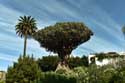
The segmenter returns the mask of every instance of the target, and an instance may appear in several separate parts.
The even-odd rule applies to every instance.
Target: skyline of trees
[[[99,67],[94,64],[88,64],[88,57],[84,56],[82,57],[69,57],[72,51],[73,50],[77,48],[77,46],[81,45],[82,43],[86,42],[90,39],[93,34],[93,32],[86,26],[82,23],[76,22],[65,22],[57,23],[54,25],[49,26],[36,32],[37,28],[35,19],[30,16],[23,16],[25,17],[20,17],[19,22],[16,26],[16,32],[21,38],[24,37],[24,49],[23,56],[19,56],[18,62],[14,62],[13,66],[10,66],[7,71],[6,80],[7,83],[18,83],[16,82],[23,83],[59,83],[57,82],[66,83],[70,83],[68,82],[77,83],[124,83],[125,81],[125,68],[124,61],[121,61],[117,64],[115,65],[119,65],[115,67],[111,64],[102,66]],[[32,37],[40,43],[41,47],[43,47],[47,49],[47,51],[50,51],[58,54],[58,58],[57,56],[46,56],[41,58],[37,60],[36,61],[32,55],[32,57],[26,56],[26,50],[27,38],[29,38]],[[61,68],[56,71],[55,70],[59,61],[59,57],[61,59],[61,63],[65,65],[65,64],[69,65],[69,69],[67,70]],[[103,58],[107,58],[107,54],[98,54],[95,56],[98,56],[101,61]],[[119,56],[120,55],[116,54],[110,57],[110,58]],[[122,31],[124,35],[125,33],[125,28],[123,27]]]

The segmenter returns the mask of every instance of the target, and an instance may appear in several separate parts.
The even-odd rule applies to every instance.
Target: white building
[[[109,58],[111,59],[106,58],[100,61],[99,62],[98,57],[95,56],[97,55],[92,54],[88,56],[88,61],[90,65],[92,62],[91,60],[94,59],[96,65],[103,66],[104,65],[111,64],[116,65],[114,64],[120,60],[120,58]],[[121,52],[117,53],[118,54],[121,56],[125,56],[125,52]],[[104,54],[108,54],[113,55],[111,54],[115,53],[117,52],[109,52]],[[124,59],[125,59],[125,58],[121,58]]]

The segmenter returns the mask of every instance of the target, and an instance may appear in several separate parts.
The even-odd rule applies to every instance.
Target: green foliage
[[[58,74],[64,75],[68,77],[72,77],[77,81],[74,83],[87,83],[88,81],[88,72],[86,67],[77,67],[71,70],[65,71],[67,70],[61,69],[55,72]]]
[[[77,67],[72,70],[70,70],[60,69],[55,72],[47,72],[43,73],[42,77],[43,76],[41,79],[41,83],[87,83],[88,81],[88,72],[87,74],[88,70],[87,72],[87,67]]]
[[[15,30],[16,30],[16,34],[22,38],[23,36],[24,38],[24,49],[23,56],[27,55],[26,54],[26,50],[27,38],[31,37],[32,36],[34,32],[36,32],[37,29],[36,24],[36,20],[30,16],[22,16],[24,17],[20,16],[20,19],[17,20],[19,21],[15,27],[16,27]]]
[[[114,74],[116,74],[117,71],[116,70],[112,65],[107,65],[100,67],[97,66],[93,64],[93,65],[90,66],[88,70],[89,76],[89,82],[94,83],[110,83],[110,79],[112,78]],[[112,83],[114,83],[113,81]]]
[[[70,57],[68,60],[68,64],[71,69],[75,67],[84,66],[88,66],[88,57],[84,56],[82,57]]]
[[[71,69],[75,67],[82,66],[83,65],[82,61],[80,57],[72,57],[68,59],[68,64]]]
[[[64,22],[62,23],[56,23],[55,25],[46,27],[45,28],[40,30],[34,34],[34,39],[38,41],[42,47],[46,48],[49,51],[51,51],[55,53],[58,53],[58,56],[63,60],[61,61],[66,61],[67,56],[71,54],[72,50],[76,49],[77,47],[78,46],[83,43],[89,40],[90,38],[93,34],[93,32],[86,26],[82,23],[76,22]]]
[[[13,82],[22,83],[124,83],[125,81],[125,68],[124,61],[120,61],[120,63],[116,65],[119,65],[117,66],[109,65],[105,65],[101,67],[94,64],[93,64],[88,67],[82,66],[78,67],[77,64],[75,68],[69,69],[61,68],[56,71],[41,72],[33,57],[21,57],[17,60],[19,61],[13,65],[14,66],[8,68],[6,79],[6,83],[15,83]],[[58,57],[56,56],[46,56],[42,63],[43,64],[45,59],[46,62],[47,60],[46,64],[48,61],[52,62],[48,65],[54,64],[52,63],[56,63],[52,61],[58,61]],[[43,59],[42,57],[41,61]],[[37,63],[39,61],[38,59]],[[80,60],[79,58],[78,60]],[[46,65],[45,63],[44,65]],[[51,68],[50,69],[51,71]]]
[[[123,58],[125,56],[122,56],[116,53],[111,54],[109,53],[96,53],[95,55],[97,56],[94,56],[98,58],[98,60],[102,61],[104,59],[110,59],[113,58],[111,59],[118,58]]]
[[[5,81],[0,81],[0,83],[5,83]]]
[[[125,60],[120,60],[122,61],[118,62],[116,72],[117,73],[113,74],[112,78],[110,79],[110,83],[125,83]]]
[[[116,71],[118,72],[114,74],[109,80],[110,83],[125,83],[125,72],[121,71],[123,72],[120,72]]]
[[[37,29],[36,24],[36,20],[30,16],[22,16],[24,17],[20,16],[20,19],[17,21],[19,21],[17,25],[15,27],[17,28],[15,29],[17,34],[21,37],[23,37],[27,35],[28,36],[32,36],[32,35]]]
[[[70,75],[72,72],[69,68],[64,65],[63,66],[59,65],[58,66],[55,72],[59,74]]]
[[[63,68],[64,69],[58,69],[56,72],[56,73],[61,74],[66,74],[67,72],[67,70]]]
[[[50,71],[55,71],[55,69],[56,69],[59,62],[59,58],[56,56],[43,56],[43,57],[38,59],[37,62],[39,66],[43,72]],[[88,57],[86,56],[82,56],[84,57],[74,57],[68,58],[68,63],[67,63],[70,68],[71,69],[75,68],[73,67],[86,66],[87,68],[88,64]]]
[[[57,67],[59,60],[60,59],[56,56],[43,56],[40,60],[39,58],[37,62],[39,66],[43,72],[50,71],[55,71],[55,70]]]
[[[68,76],[70,77],[71,76],[75,78],[76,79],[76,83],[87,83],[88,81],[88,72],[86,67],[77,67],[71,70],[66,71],[62,69],[58,70],[56,73]]]
[[[68,76],[60,74],[53,72],[46,72],[45,74],[44,72],[44,76],[45,77],[41,78],[41,83],[76,83],[76,79],[74,77],[70,76]]]
[[[17,63],[16,63],[11,67],[9,67],[7,73],[6,78],[6,82],[9,83],[30,83],[31,82],[39,79],[41,72],[36,62],[32,56],[31,58],[28,56],[23,57],[25,56],[19,58]]]
[[[89,80],[88,73],[88,69],[87,68],[82,66],[83,67],[77,67],[73,69],[73,71],[76,77],[77,81],[77,83],[88,83],[88,78]]]
[[[72,82],[68,82],[71,83],[124,83],[125,81],[125,70],[117,68],[115,68],[115,67],[111,65],[107,65],[100,67],[99,67],[94,64],[90,65],[92,66],[86,67],[75,67],[74,69],[67,71],[66,71],[62,69],[61,69],[56,72],[49,72],[45,73],[48,75],[44,75],[44,79],[43,77],[41,81],[46,79],[45,83],[57,83],[55,82],[68,83],[64,80],[68,80],[66,79],[68,78],[71,77],[76,81]],[[57,81],[61,79],[64,78],[62,81]],[[59,76],[65,76],[66,78],[62,77]],[[49,81],[50,80],[52,81]]]
[[[88,57],[88,56],[83,55],[81,58],[82,62],[85,67],[88,67],[89,66]]]

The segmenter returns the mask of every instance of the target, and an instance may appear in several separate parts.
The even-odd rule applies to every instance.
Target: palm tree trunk
[[[27,35],[25,35],[24,42],[24,49],[23,56],[26,56],[26,51],[27,39]]]

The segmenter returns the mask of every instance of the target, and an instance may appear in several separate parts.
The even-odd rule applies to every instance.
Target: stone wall
[[[0,71],[0,80],[5,80],[6,76],[6,72],[4,71]]]

